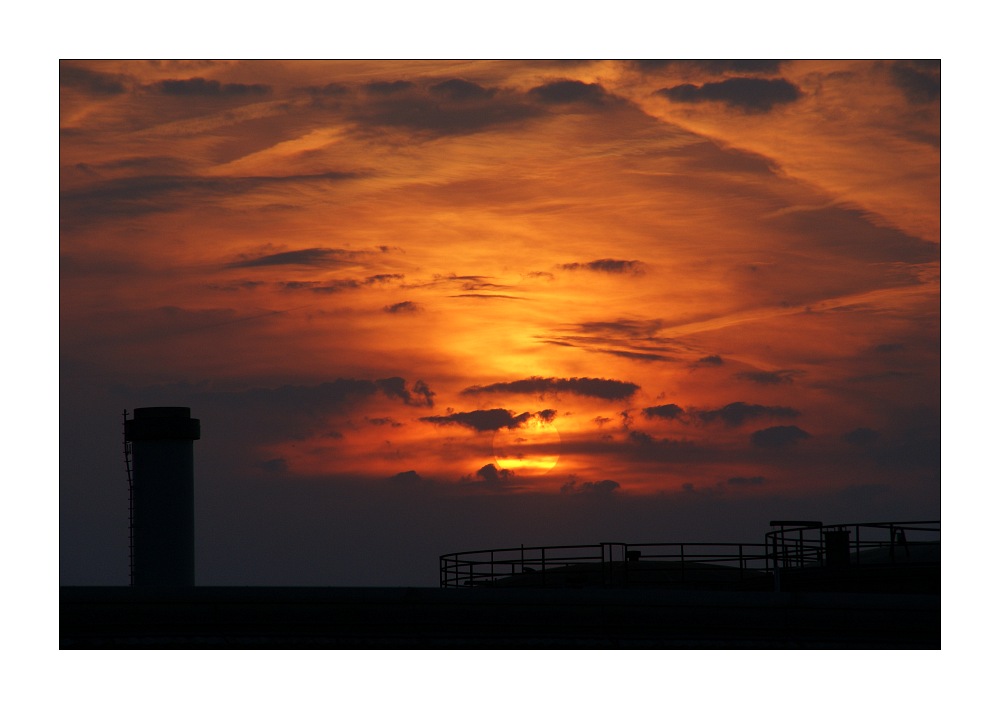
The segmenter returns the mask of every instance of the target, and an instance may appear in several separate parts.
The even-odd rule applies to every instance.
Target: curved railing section
[[[855,567],[893,566],[899,564],[940,565],[940,520],[928,521],[874,522],[827,525],[817,522],[771,521],[772,530],[765,534],[766,545],[773,570],[776,591],[782,587],[782,574],[790,571],[816,569],[847,569]]]
[[[498,587],[685,586],[781,590],[782,579],[799,570],[914,564],[940,564],[940,521],[899,522],[877,522],[825,525],[820,522],[779,520],[771,522],[772,530],[766,533],[764,543],[713,542],[657,543],[606,542],[592,545],[525,546],[457,552],[440,556],[440,585],[445,588]]]
[[[606,542],[590,545],[518,547],[460,552],[442,555],[440,559],[440,586],[447,587],[500,586],[507,587],[530,586],[618,586],[661,585],[665,583],[712,582],[724,583],[758,577],[767,572],[768,561],[764,544],[736,543],[638,543]]]

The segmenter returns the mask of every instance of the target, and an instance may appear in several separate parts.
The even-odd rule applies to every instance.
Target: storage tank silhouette
[[[195,581],[193,441],[200,439],[200,421],[190,417],[190,409],[186,407],[148,407],[134,409],[134,418],[125,422],[125,438],[131,445],[133,480],[132,484],[134,515],[132,523],[133,563],[133,586],[193,586]]]

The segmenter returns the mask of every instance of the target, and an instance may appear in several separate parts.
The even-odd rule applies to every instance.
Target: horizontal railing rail
[[[775,589],[780,591],[782,573],[813,568],[842,568],[921,563],[940,564],[940,520],[928,521],[880,522],[851,523],[824,525],[812,522],[800,527],[792,523],[771,522],[776,528],[766,533],[765,538],[771,565],[774,570]]]
[[[609,585],[637,584],[665,579],[683,582],[697,576],[703,580],[707,577],[736,574],[741,578],[768,572],[768,558],[764,544],[742,543],[604,543],[593,545],[519,547],[451,553],[440,556],[440,583],[442,587],[460,587],[502,585],[572,585],[576,582]]]
[[[829,553],[838,547],[847,551],[852,564],[871,564],[894,563],[902,559],[910,549],[940,545],[940,521],[915,521],[911,522],[874,522],[800,526],[781,526],[766,533],[765,538],[772,562],[781,568],[799,567],[828,562]],[[865,553],[882,550],[885,554]]]
[[[757,585],[773,581],[774,588],[780,591],[782,574],[798,569],[907,563],[940,563],[940,521],[874,522],[827,525],[817,522],[775,522],[762,543],[730,542],[637,543],[609,542],[587,545],[525,546],[457,552],[442,555],[439,560],[441,587],[608,585],[676,585],[744,582]]]

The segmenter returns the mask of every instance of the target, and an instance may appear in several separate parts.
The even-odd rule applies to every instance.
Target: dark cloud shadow
[[[796,444],[798,441],[810,438],[810,434],[796,426],[776,426],[756,431],[751,435],[750,440],[753,445],[760,448],[780,448]]]
[[[764,417],[777,418],[794,418],[799,416],[800,412],[790,407],[778,406],[766,406],[758,404],[747,404],[743,402],[733,402],[719,409],[699,411],[697,415],[701,421],[708,422],[719,420],[732,427],[740,426],[747,421]]]
[[[784,79],[766,79],[738,77],[716,82],[708,82],[700,86],[692,84],[683,84],[658,90],[656,94],[664,97],[675,103],[691,103],[714,102],[721,103],[748,113],[767,113],[777,106],[790,103],[799,99],[802,95],[797,86]]]
[[[546,377],[532,377],[527,379],[497,383],[481,386],[472,386],[461,391],[462,395],[476,395],[500,393],[521,394],[533,394],[566,393],[607,400],[622,400],[630,398],[640,387],[635,384],[618,380],[582,377],[569,379]]]

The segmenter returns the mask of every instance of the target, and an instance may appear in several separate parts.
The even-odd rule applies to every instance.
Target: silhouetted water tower
[[[200,439],[200,421],[190,417],[190,409],[186,407],[149,407],[134,409],[134,418],[125,422],[125,437],[131,444],[134,516],[132,524],[133,556],[133,584],[137,586],[193,586],[195,581],[193,441]]]

